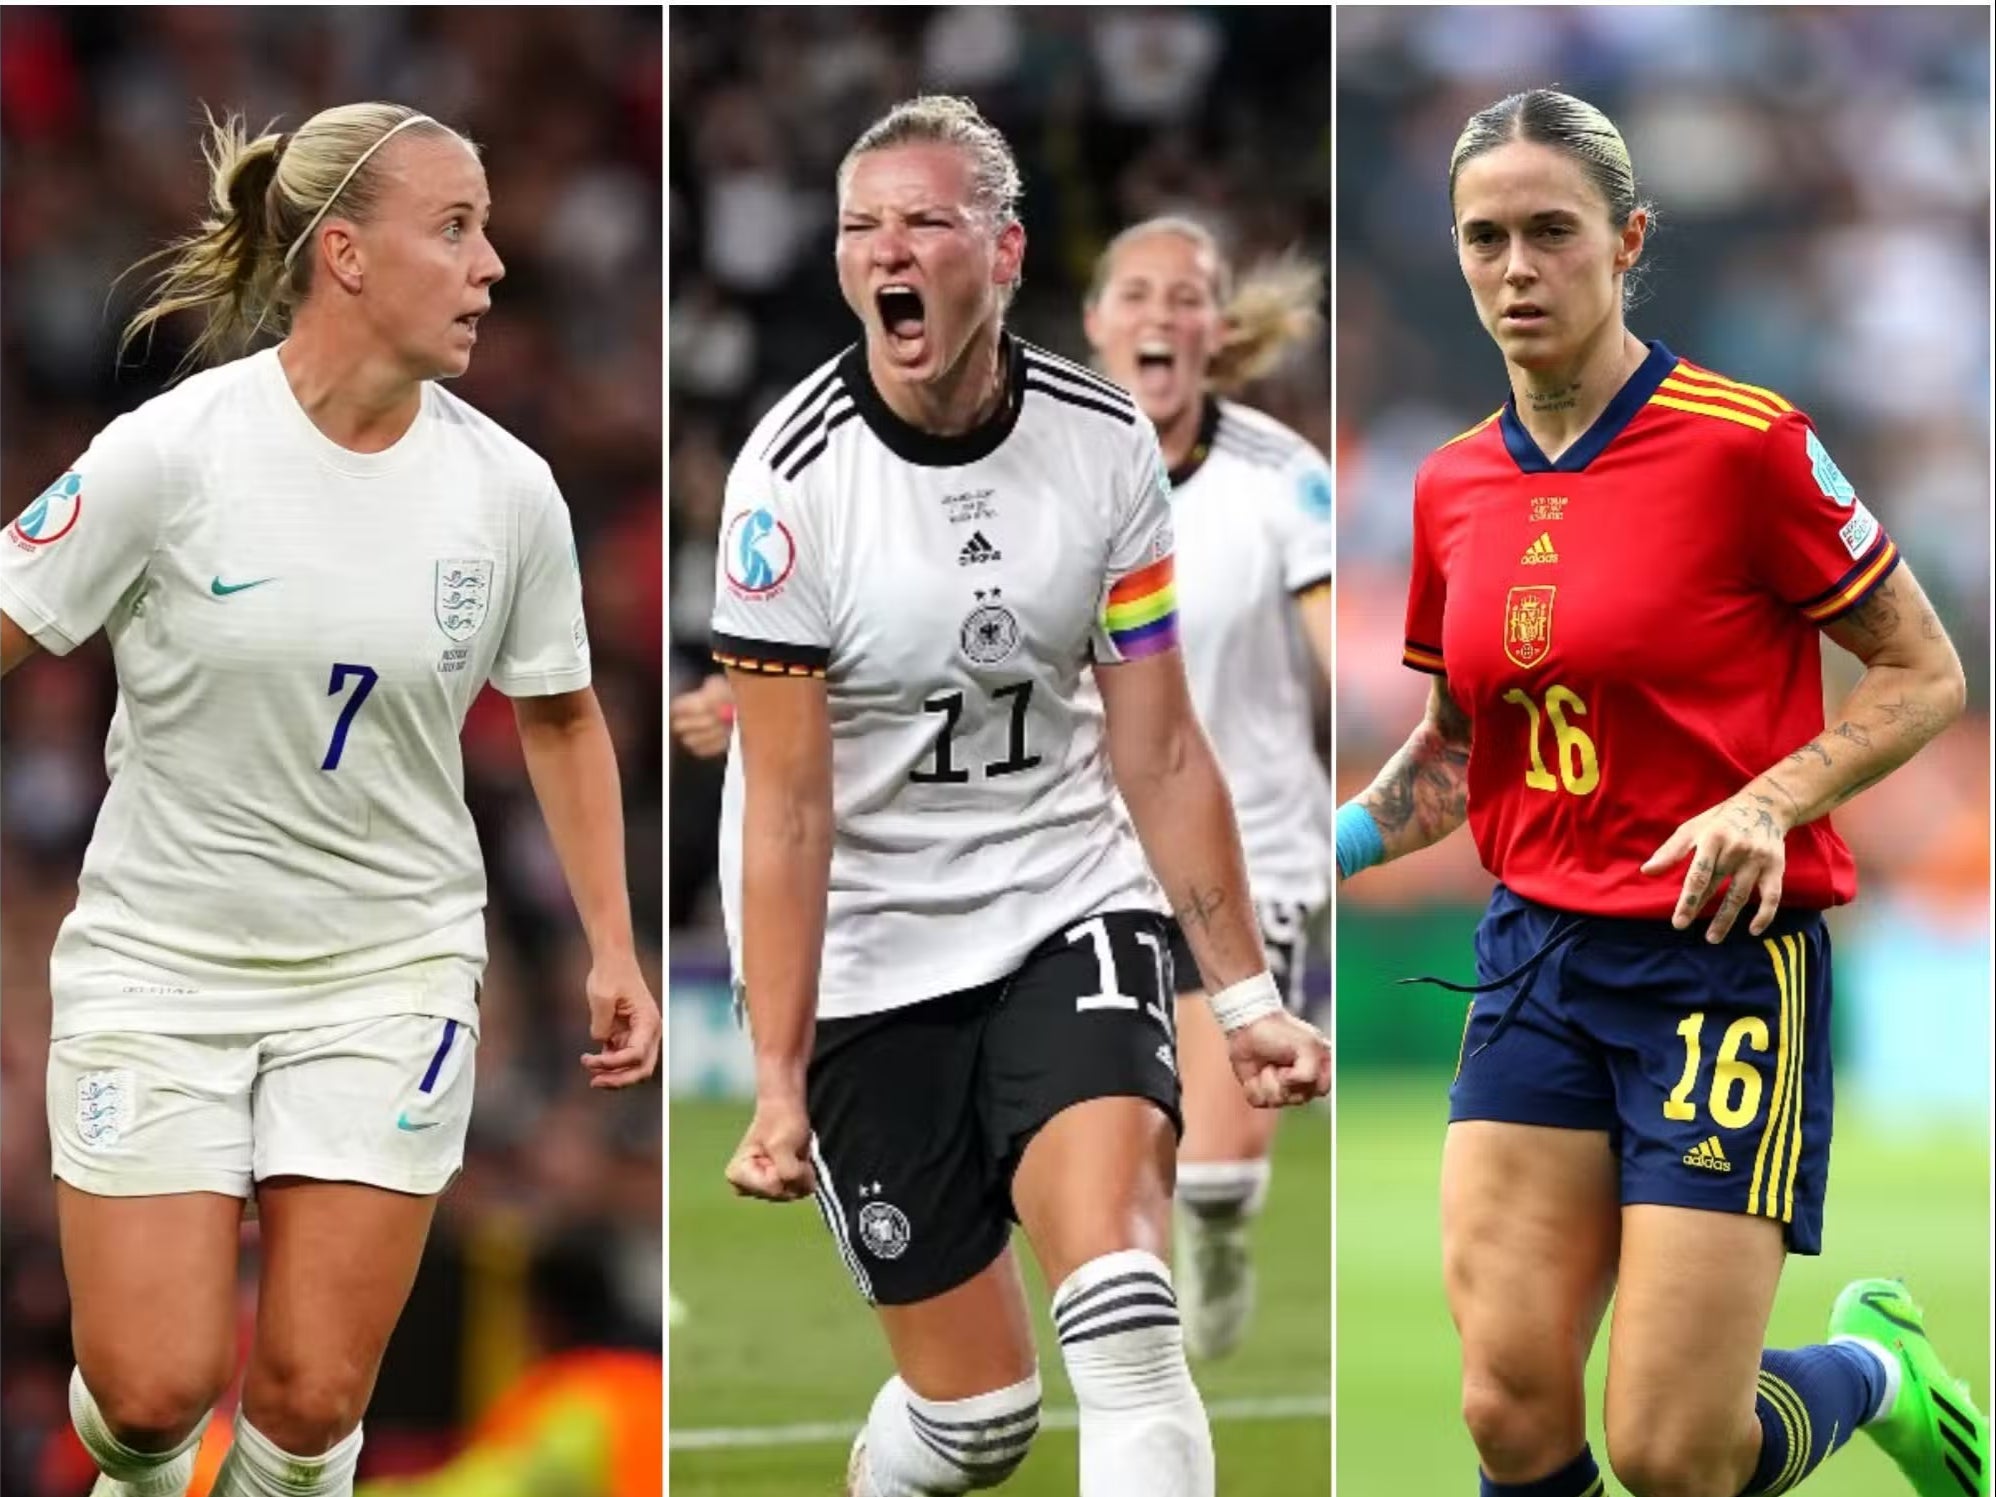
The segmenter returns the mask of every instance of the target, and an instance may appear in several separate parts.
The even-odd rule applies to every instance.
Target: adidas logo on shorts
[[[979,532],[975,532],[959,551],[959,566],[965,566],[1002,560],[1002,553]]]
[[[1682,1161],[1685,1165],[1722,1172],[1731,1172],[1732,1166],[1725,1155],[1718,1137],[1714,1135],[1685,1154]]]

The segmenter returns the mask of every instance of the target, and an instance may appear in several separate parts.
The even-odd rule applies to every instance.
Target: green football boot
[[[1972,1403],[1966,1382],[1951,1377],[1926,1335],[1922,1312],[1901,1281],[1866,1278],[1849,1284],[1837,1299],[1828,1323],[1831,1337],[1859,1337],[1885,1347],[1900,1363],[1899,1391],[1890,1409],[1863,1427],[1903,1471],[1919,1497],[1990,1497],[1991,1442],[1989,1421]]]

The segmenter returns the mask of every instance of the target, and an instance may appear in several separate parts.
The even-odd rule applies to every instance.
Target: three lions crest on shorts
[[[86,1148],[109,1149],[116,1145],[131,1122],[135,1096],[135,1076],[130,1069],[87,1072],[77,1080],[76,1118],[79,1135]]]

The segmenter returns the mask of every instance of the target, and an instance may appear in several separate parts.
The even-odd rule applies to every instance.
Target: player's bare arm
[[[1151,867],[1164,888],[1210,991],[1216,994],[1267,972],[1267,959],[1254,915],[1231,797],[1191,701],[1180,654],[1174,650],[1096,671],[1105,711],[1107,746],[1112,769]],[[1330,1080],[1328,1047],[1315,1029],[1283,1011],[1229,1031],[1229,1051],[1248,1100],[1256,1106],[1278,1106],[1326,1094]]]
[[[1956,651],[1909,566],[1903,563],[1863,603],[1824,628],[1831,638],[1865,663],[1865,672],[1837,712],[1832,725],[1744,787],[1736,796],[1683,824],[1645,865],[1645,872],[1664,872],[1690,854],[1692,861],[1672,923],[1687,927],[1725,879],[1732,880],[1709,931],[1711,941],[1723,940],[1751,896],[1758,894],[1760,909],[1748,928],[1756,936],[1765,931],[1779,909],[1787,832],[1821,818],[1906,762],[1960,714],[1966,702],[1966,679]]]
[[[741,965],[755,1064],[756,1112],[726,1174],[737,1192],[770,1200],[798,1199],[812,1190],[805,1084],[814,1028],[833,835],[831,727],[826,687],[822,679],[769,676],[731,669],[728,674],[736,707],[746,788],[742,835],[743,935]]]
[[[1326,582],[1299,594],[1297,601],[1298,614],[1313,658],[1327,683],[1334,679],[1332,642],[1333,602],[1331,583]]]
[[[0,677],[7,675],[20,663],[35,653],[39,648],[38,644],[10,617],[0,613]]]
[[[602,1048],[581,1058],[592,1087],[618,1089],[651,1076],[659,1055],[661,1018],[637,959],[627,886],[619,777],[609,732],[593,688],[580,691],[514,699],[516,724],[530,778],[584,929],[593,962],[586,984],[591,1036]]]
[[[1380,861],[1389,861],[1438,843],[1467,820],[1468,770],[1471,741],[1471,721],[1450,694],[1445,678],[1433,679],[1424,719],[1357,801],[1376,821],[1384,851]]]

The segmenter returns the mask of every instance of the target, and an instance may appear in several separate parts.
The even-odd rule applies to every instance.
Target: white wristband
[[[1265,970],[1256,975],[1212,994],[1209,999],[1211,1011],[1222,1030],[1228,1033],[1284,1010],[1284,1004],[1272,974]]]

